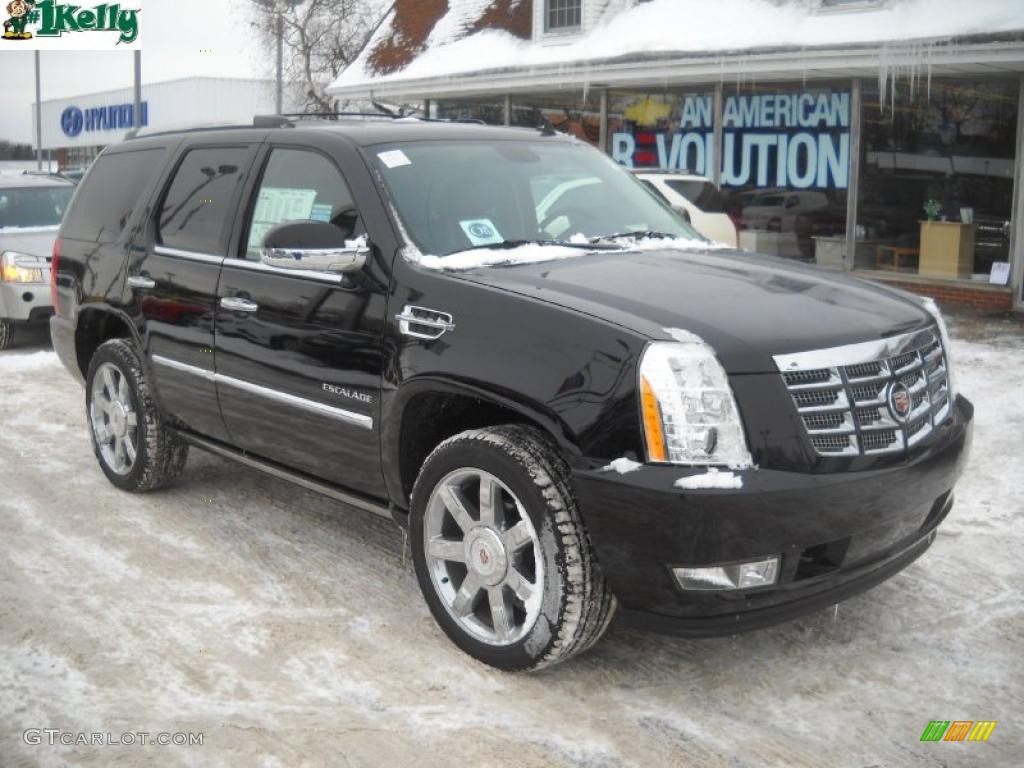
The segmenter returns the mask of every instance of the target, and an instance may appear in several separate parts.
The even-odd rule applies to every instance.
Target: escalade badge
[[[888,397],[888,401],[889,407],[893,415],[898,421],[903,422],[909,414],[911,410],[911,399],[909,390],[905,385],[900,382],[896,382],[891,386]]]

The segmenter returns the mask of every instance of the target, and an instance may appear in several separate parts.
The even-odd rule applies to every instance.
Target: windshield
[[[530,242],[581,242],[614,235],[651,233],[667,236],[702,240],[675,211],[646,189],[627,172],[598,151],[581,143],[541,139],[537,140],[476,142],[413,142],[373,148],[374,156],[398,213],[411,238],[424,254],[444,256],[473,248],[497,247],[503,244]]]
[[[72,186],[54,186],[50,187],[0,188],[0,229],[56,226],[60,224],[65,210],[70,200],[73,190]]]

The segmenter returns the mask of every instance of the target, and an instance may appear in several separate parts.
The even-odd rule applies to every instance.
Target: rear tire
[[[456,645],[478,660],[504,671],[532,670],[555,664],[589,648],[605,633],[617,606],[597,563],[575,502],[568,467],[540,430],[515,424],[463,432],[442,442],[426,459],[413,489],[410,519],[413,559],[421,591],[436,621]]]
[[[86,410],[94,451],[101,468],[112,484],[124,490],[138,492],[154,490],[164,486],[181,474],[187,461],[188,447],[169,427],[154,402],[138,353],[126,339],[112,339],[102,344],[91,358],[86,379]]]
[[[0,351],[9,349],[13,343],[13,328],[11,322],[5,318],[0,318]]]

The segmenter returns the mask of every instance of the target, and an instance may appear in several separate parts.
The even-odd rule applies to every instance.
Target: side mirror
[[[687,224],[692,224],[691,217],[689,210],[685,207],[681,205],[672,206],[676,212],[682,217]]]
[[[370,251],[366,238],[347,239],[344,232],[335,225],[320,221],[296,221],[279,224],[266,233],[260,253],[261,263],[282,269],[340,273],[356,271],[362,268]]]

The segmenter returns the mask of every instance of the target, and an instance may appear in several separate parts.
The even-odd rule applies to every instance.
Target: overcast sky
[[[256,77],[273,76],[273,54],[259,47],[256,31],[251,26],[247,0],[143,0],[139,20],[143,51],[143,84],[191,76]],[[42,101],[129,86],[133,83],[133,52],[113,50],[109,52],[41,52]],[[8,42],[0,51],[4,82],[0,115],[0,139],[33,143],[31,120],[35,90],[33,52],[12,51]],[[200,49],[212,49],[212,53],[201,53]]]

